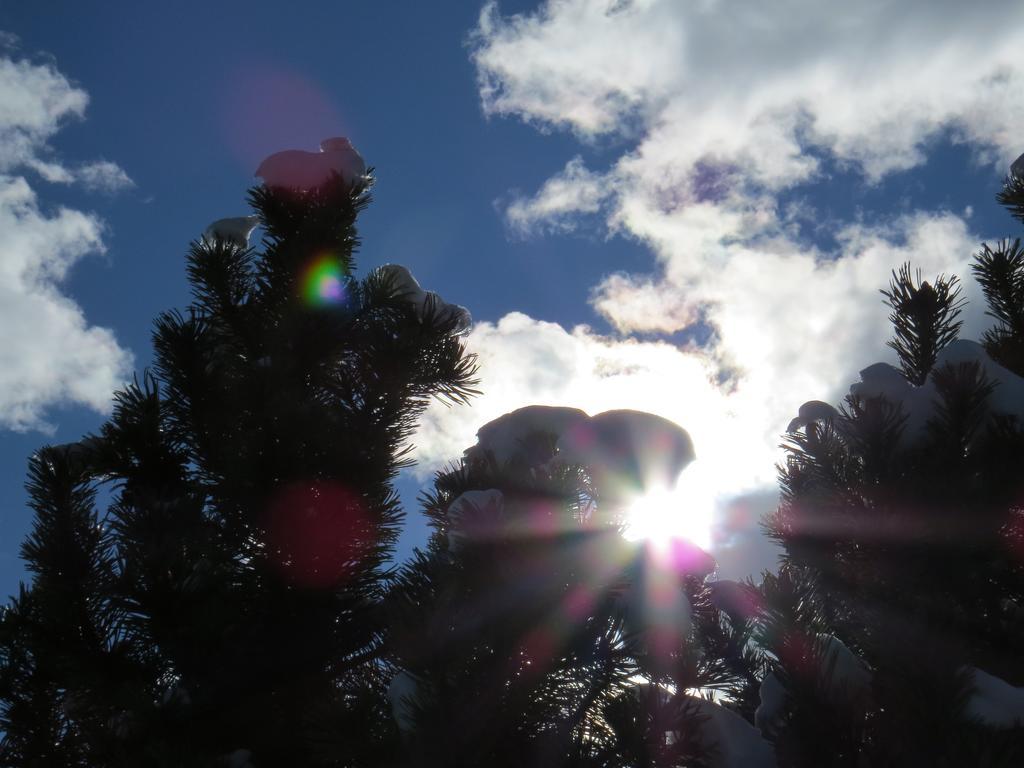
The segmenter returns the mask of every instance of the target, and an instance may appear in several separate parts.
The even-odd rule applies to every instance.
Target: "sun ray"
[[[681,476],[675,487],[654,489],[644,494],[631,505],[627,515],[625,536],[632,540],[645,540],[655,546],[667,546],[672,539],[684,539],[700,547],[710,547],[716,497],[715,490],[700,471],[700,467],[696,461]]]

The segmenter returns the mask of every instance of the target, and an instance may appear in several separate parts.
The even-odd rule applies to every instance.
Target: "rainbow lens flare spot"
[[[346,286],[347,276],[339,258],[330,252],[318,256],[313,259],[303,272],[300,283],[303,298],[308,305],[316,307],[325,307],[338,305],[344,303],[347,297],[347,291]]]

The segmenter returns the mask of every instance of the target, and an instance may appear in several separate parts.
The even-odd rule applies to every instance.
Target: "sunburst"
[[[645,540],[655,546],[668,543],[673,539],[684,539],[702,548],[707,548],[711,543],[715,493],[709,482],[701,475],[699,463],[694,462],[682,475],[674,488],[652,489],[636,500],[630,507],[627,515],[625,536],[632,540]]]

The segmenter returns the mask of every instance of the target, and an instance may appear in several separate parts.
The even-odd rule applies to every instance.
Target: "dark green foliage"
[[[996,200],[1008,210],[1009,214],[1024,224],[1024,178],[1011,173],[1007,177],[1004,182],[1003,188],[996,196]]]
[[[960,297],[960,288],[955,277],[950,278],[940,275],[932,286],[928,281],[922,281],[920,272],[914,277],[908,264],[904,264],[898,272],[894,271],[888,290],[882,290],[886,305],[892,308],[890,319],[895,329],[895,338],[887,344],[897,352],[905,377],[913,384],[921,386],[934,365],[938,352],[957,336],[962,323],[958,320],[964,301]]]
[[[36,520],[22,551],[33,579],[0,613],[0,766],[574,766],[580,768],[719,766],[733,745],[709,738],[711,719],[727,716],[745,728],[756,721],[782,768],[833,766],[1018,766],[1024,764],[1024,727],[994,729],[968,718],[972,667],[1024,686],[1024,424],[990,408],[999,386],[976,361],[935,367],[940,352],[957,337],[963,303],[955,277],[925,282],[906,265],[894,274],[886,296],[905,379],[935,394],[925,427],[885,397],[849,397],[841,410],[786,435],[781,504],[766,526],[785,551],[783,566],[759,585],[732,585],[752,606],[724,603],[693,559],[665,560],[622,537],[622,500],[603,499],[587,468],[558,460],[555,434],[530,434],[517,458],[502,465],[480,451],[438,474],[422,505],[434,532],[426,550],[395,572],[388,566],[402,515],[392,487],[418,416],[432,397],[463,403],[473,392],[474,361],[461,344],[458,321],[430,299],[419,313],[384,270],[355,280],[356,216],[369,202],[367,183],[335,180],[309,193],[257,187],[249,195],[266,232],[261,252],[206,240],[192,244],[187,263],[194,303],[156,319],[154,369],[116,394],[114,414],[98,433],[70,446],[44,448],[30,462],[28,487]],[[1024,256],[1017,240],[983,247],[974,269],[997,325],[983,339],[991,357],[1017,373],[1024,371]],[[309,303],[305,283],[312,263],[328,264],[337,280],[335,301]],[[1023,221],[1024,186],[1011,178],[1000,200]],[[500,505],[465,501],[463,493],[500,492]],[[105,512],[95,508],[101,487],[113,496]],[[763,706],[774,690],[782,697],[777,712]]]
[[[1024,599],[1024,555],[1019,531],[1024,530],[1024,423],[991,407],[998,386],[975,361],[934,367],[939,352],[957,336],[961,303],[955,279],[939,278],[931,285],[911,276],[909,264],[896,273],[885,295],[895,330],[893,342],[907,380],[916,387],[926,383],[934,397],[925,429],[910,431],[909,412],[883,398],[850,397],[834,417],[807,424],[786,436],[787,463],[780,470],[783,503],[767,523],[768,532],[785,550],[780,573],[765,575],[759,641],[775,659],[772,670],[787,694],[774,735],[780,766],[1012,766],[1024,764],[1024,727],[997,729],[970,720],[968,703],[975,690],[970,668],[981,669],[1015,686],[1024,686],[1024,624],[1015,619]],[[973,269],[998,325],[985,335],[985,347],[994,359],[1020,374],[1015,351],[1024,343],[1022,258],[1019,243],[1002,243],[994,252],[985,245]],[[822,649],[832,638],[841,639],[870,681],[861,691],[831,687],[844,676],[837,657],[833,669]],[[1019,179],[1001,201],[1019,198]]]
[[[985,333],[983,341],[991,357],[1019,375],[1024,375],[1024,319],[1024,255],[1019,238],[1011,242],[1003,239],[994,250],[984,243],[972,269],[986,297],[989,308],[987,313],[996,320],[996,325]]]
[[[154,324],[155,369],[117,394],[114,413],[98,434],[72,446],[43,449],[31,460],[29,486],[36,523],[22,550],[34,579],[5,610],[0,625],[0,765],[177,766],[224,765],[248,752],[252,765],[384,765],[396,758],[396,735],[387,701],[381,606],[401,515],[391,482],[406,461],[405,447],[421,411],[433,396],[460,402],[472,393],[474,366],[451,319],[419,316],[389,281],[376,272],[363,281],[354,280],[355,216],[369,203],[368,182],[347,183],[339,178],[308,192],[258,187],[249,195],[266,233],[261,253],[219,240],[193,242],[187,262],[194,301],[185,312],[165,312]],[[314,259],[327,260],[340,279],[337,301],[314,305],[303,296],[303,278]],[[110,486],[114,498],[104,515],[94,510],[97,482]]]
[[[1024,283],[1024,255],[1019,238],[1012,241],[1003,239],[994,250],[984,243],[972,268],[975,276],[981,286],[988,304],[988,314],[995,319],[996,325],[984,334],[983,341],[992,358],[1019,375],[1024,375]],[[997,199],[1015,219],[1024,223],[1024,179],[1011,173],[1007,178]]]
[[[469,459],[436,477],[434,492],[422,500],[434,530],[429,549],[403,568],[388,603],[394,664],[412,689],[404,732],[409,766],[706,766],[718,747],[700,736],[703,716],[687,691],[721,692],[740,716],[752,717],[763,659],[750,644],[752,624],[732,621],[711,604],[702,574],[688,574],[655,564],[644,545],[623,539],[614,510],[602,507],[583,468],[552,463],[554,440],[541,432],[530,437],[522,453],[529,459],[498,466],[490,456]],[[501,491],[501,508],[486,504],[453,514],[452,505],[464,492]],[[657,605],[672,605],[660,621],[646,613]],[[641,594],[658,595],[646,606]]]

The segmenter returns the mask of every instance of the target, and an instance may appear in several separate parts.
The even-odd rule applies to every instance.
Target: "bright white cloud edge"
[[[0,52],[0,102],[6,107],[0,115],[0,275],[0,326],[3,342],[0,346],[0,429],[53,431],[46,413],[55,406],[80,405],[104,414],[110,411],[112,393],[129,375],[133,364],[131,353],[120,346],[111,330],[91,325],[76,302],[61,289],[71,268],[86,255],[104,252],[103,223],[93,214],[64,207],[53,208],[42,203],[28,178],[34,175],[46,183],[81,183],[87,190],[112,192],[132,185],[130,177],[117,165],[105,159],[71,166],[59,160],[49,142],[66,119],[82,119],[89,98],[84,90],[76,87],[51,63],[36,63],[7,52]],[[6,35],[0,41],[5,49],[17,45],[13,37]]]

